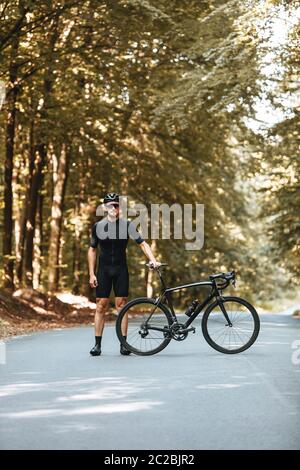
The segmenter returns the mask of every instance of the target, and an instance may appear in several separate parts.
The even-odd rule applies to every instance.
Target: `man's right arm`
[[[89,282],[91,287],[93,288],[97,286],[98,285],[97,278],[95,274],[95,269],[97,257],[97,248],[89,247],[88,253],[88,257],[89,277]]]
[[[88,252],[88,257],[89,277],[89,281],[90,285],[92,288],[97,287],[98,284],[96,275],[95,274],[95,270],[97,258],[97,252],[98,240],[96,228],[97,224],[95,224],[92,228],[91,234],[90,245]]]

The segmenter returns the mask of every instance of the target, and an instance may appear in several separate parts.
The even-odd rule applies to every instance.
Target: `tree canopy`
[[[300,249],[299,190],[299,8],[296,1],[212,0],[203,1],[167,0],[43,0],[37,3],[29,0],[14,0],[0,2],[0,79],[6,84],[6,98],[0,114],[0,156],[2,163],[1,183],[3,188],[1,225],[3,286],[12,289],[25,284],[43,290],[69,289],[76,293],[88,293],[86,257],[91,225],[97,220],[96,208],[106,190],[128,195],[130,202],[153,203],[205,204],[205,242],[201,251],[186,251],[182,240],[157,240],[151,244],[159,259],[170,264],[168,276],[170,283],[198,279],[216,271],[236,269],[244,291],[261,299],[274,297],[275,281],[283,286],[290,282],[299,283]],[[145,291],[144,259],[133,243],[129,248],[131,273],[140,279],[132,293],[138,295]]]

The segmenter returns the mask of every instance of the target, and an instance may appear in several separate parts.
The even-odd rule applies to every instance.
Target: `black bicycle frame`
[[[173,305],[172,297],[171,296],[172,292],[183,289],[195,287],[200,286],[211,286],[211,291],[207,298],[203,302],[197,306],[195,310],[190,317],[189,317],[184,325],[184,328],[187,328],[195,319],[199,314],[210,302],[215,297],[225,318],[227,322],[228,326],[233,326],[224,307],[222,300],[222,295],[219,293],[229,285],[229,281],[225,280],[225,282],[220,286],[217,285],[215,280],[207,281],[201,281],[193,283],[186,284],[174,287],[166,287],[165,283],[159,270],[157,270],[161,281],[162,287],[161,293],[157,300],[158,305],[162,299],[166,298],[172,317],[173,322],[177,323],[177,319],[175,311]],[[148,322],[152,316],[154,310],[147,321]],[[153,328],[156,329],[160,328]]]
[[[188,288],[197,287],[203,287],[207,286],[214,287],[213,282],[209,281],[199,281],[199,282],[188,284],[186,284],[170,288],[166,288],[161,292],[160,299],[165,297],[171,312],[173,321],[177,323],[177,317],[173,305],[171,294],[175,291]],[[214,288],[209,295],[202,303],[197,306],[195,310],[192,314],[187,320],[183,327],[187,328],[199,314],[202,310],[202,309],[206,307],[215,296],[217,293]]]

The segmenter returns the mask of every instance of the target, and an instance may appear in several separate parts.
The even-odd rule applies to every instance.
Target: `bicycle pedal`
[[[182,331],[186,333],[191,332],[195,333],[195,328],[194,327],[190,327],[192,328],[185,329]]]

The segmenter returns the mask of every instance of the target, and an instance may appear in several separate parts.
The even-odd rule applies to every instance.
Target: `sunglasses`
[[[107,209],[111,208],[115,208],[115,209],[119,208],[119,204],[115,203],[113,204],[108,204],[110,205],[106,204],[105,206]]]

